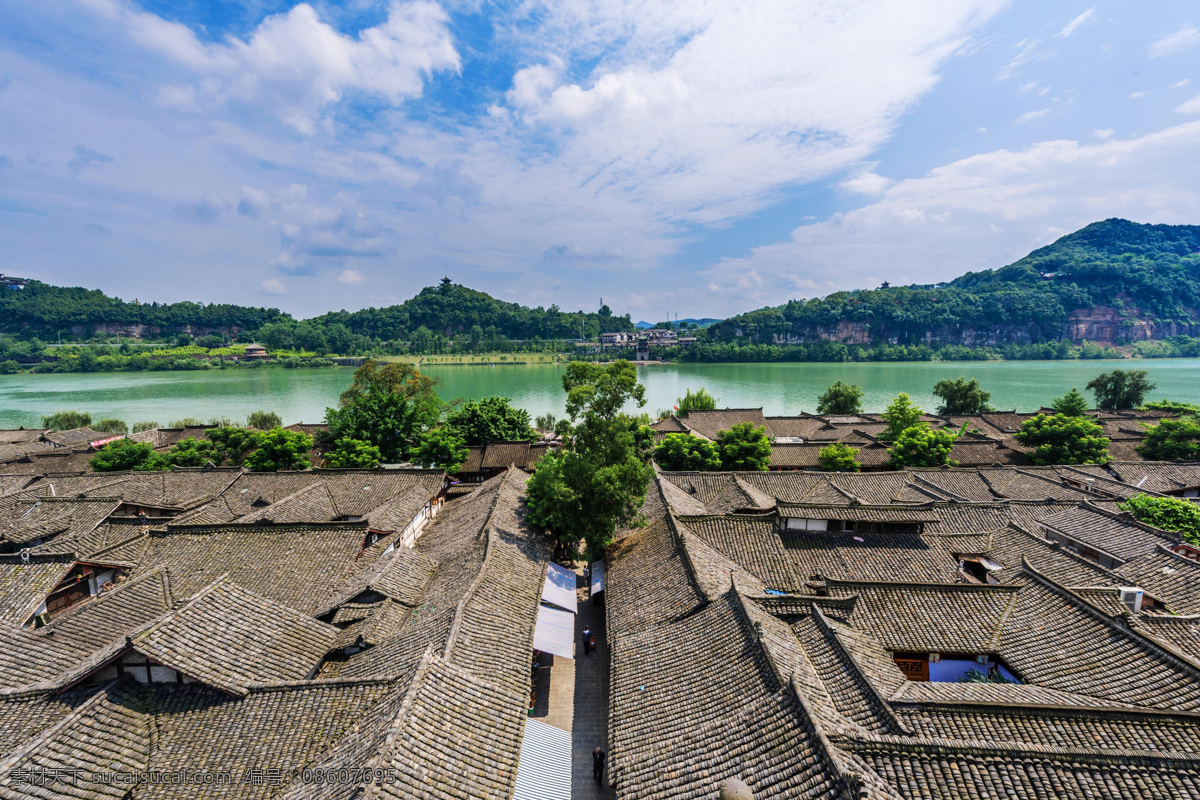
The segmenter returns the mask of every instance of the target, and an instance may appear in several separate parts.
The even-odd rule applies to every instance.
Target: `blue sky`
[[[1200,224],[1200,7],[1188,2],[1108,3],[974,0],[679,2],[656,0],[328,2],[165,0],[0,1],[0,272],[101,289],[125,298],[276,305],[300,316],[400,302],[442,276],[526,304],[594,309],[601,299],[635,319],[722,315],[847,288],[945,280],[969,270],[1000,266],[1091,221],[1118,216],[1145,222]]]

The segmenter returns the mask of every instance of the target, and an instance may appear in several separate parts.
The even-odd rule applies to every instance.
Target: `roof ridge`
[[[834,754],[836,749],[825,732],[823,727],[801,690],[797,677],[793,674],[784,689],[790,693],[802,712],[803,723],[818,743],[818,751],[827,768],[836,776],[839,792],[845,797],[863,797],[863,777],[857,773],[846,770]]]
[[[1200,765],[1200,754],[1186,751],[1154,751],[1119,748],[1099,749],[1008,742],[973,740],[960,740],[936,737],[899,736],[864,732],[853,735],[835,734],[835,739],[852,751],[867,751],[881,749],[943,755],[970,755],[988,758],[1022,758],[1064,760],[1083,760],[1110,765],[1132,761],[1148,765],[1161,765],[1165,762]]]
[[[485,525],[485,553],[479,569],[471,583],[465,591],[456,608],[455,615],[446,642],[443,659],[449,662],[464,619],[466,607],[482,583],[490,563],[494,550],[493,538],[494,532],[490,526]]]
[[[367,760],[365,766],[372,769],[389,760],[391,752],[395,749],[397,739],[402,729],[403,722],[411,711],[412,706],[419,691],[425,680],[432,665],[437,659],[432,641],[427,647],[420,661],[394,717],[385,734],[384,739],[376,753]],[[382,787],[382,782],[374,782],[363,792],[362,797],[379,797]]]
[[[1004,584],[952,583],[925,581],[878,581],[832,578],[826,578],[826,584],[873,586],[898,586],[906,588],[928,588],[969,592],[996,592],[1005,591],[1016,592],[1023,588],[1021,584],[1010,583]]]
[[[259,694],[293,689],[316,688],[333,688],[346,686],[385,685],[392,683],[395,679],[390,677],[376,675],[363,677],[337,677],[322,679],[311,679],[303,680],[258,682],[247,684],[245,688],[249,694]]]
[[[55,723],[0,760],[0,773],[8,771],[23,758],[32,753],[51,740],[60,732],[68,728],[87,715],[97,706],[103,705],[108,699],[108,692],[121,686],[121,677],[106,684],[98,691]],[[148,715],[140,709],[130,708],[129,710],[145,720]],[[150,728],[147,721],[147,735]]]
[[[851,667],[855,682],[861,685],[870,696],[875,700],[876,710],[883,719],[885,725],[893,730],[907,733],[908,729],[895,714],[891,707],[877,689],[855,657],[841,640],[836,631],[817,605],[813,604],[813,617],[824,634]]]
[[[1161,658],[1177,662],[1194,675],[1195,679],[1200,679],[1200,662],[1185,654],[1174,647],[1134,629],[1128,621],[1122,623],[1102,612],[1088,600],[1033,568],[1026,558],[1022,556],[1022,571],[1031,576],[1034,580],[1053,592],[1066,596],[1065,599],[1077,601],[1085,613],[1129,639],[1135,644],[1143,645],[1142,649],[1152,652]],[[1123,619],[1134,617],[1131,612],[1121,615]]]
[[[1175,717],[1194,725],[1200,718],[1200,711],[1192,711],[1157,709],[1139,706],[1094,705],[1090,706],[1030,702],[1026,703],[1006,701],[1002,702],[981,700],[925,700],[900,698],[891,700],[892,705],[898,705],[937,709],[985,709],[1001,713],[1014,712],[1032,715],[1079,716],[1086,718],[1097,716],[1154,717]],[[1090,699],[1091,695],[1078,695]]]

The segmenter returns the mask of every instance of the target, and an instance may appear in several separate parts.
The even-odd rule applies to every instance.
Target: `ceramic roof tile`
[[[1112,513],[1090,504],[1042,517],[1038,520],[1039,526],[1052,532],[1062,534],[1090,547],[1110,554],[1124,561],[1139,556],[1152,554],[1158,544],[1174,544],[1177,540],[1177,534],[1172,534],[1139,522],[1126,513]]]
[[[767,428],[767,421],[762,412],[762,408],[734,409],[693,410],[681,421],[694,432],[704,437],[715,441],[719,433],[730,429],[736,424],[749,422],[756,427]]]
[[[775,517],[767,515],[726,515],[682,518],[680,523],[727,558],[751,572],[769,588],[781,591],[800,591],[804,580],[795,572],[775,525]]]

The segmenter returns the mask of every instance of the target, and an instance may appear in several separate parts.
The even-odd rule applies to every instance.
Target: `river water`
[[[639,367],[639,376],[646,389],[646,411],[669,409],[688,388],[706,388],[719,399],[719,407],[763,407],[767,415],[783,415],[815,410],[817,398],[828,385],[839,379],[865,388],[864,410],[879,411],[900,391],[907,391],[922,407],[933,411],[939,403],[930,390],[940,378],[975,377],[992,395],[991,404],[1000,409],[1034,410],[1073,387],[1081,389],[1096,375],[1116,368],[1148,370],[1158,388],[1148,397],[1200,403],[1200,358],[1113,361],[963,362],[732,364],[674,364]],[[41,414],[68,409],[89,411],[95,419],[114,416],[127,422],[154,421],[163,424],[188,416],[205,420],[219,416],[242,419],[252,410],[274,410],[287,422],[321,422],[325,410],[352,381],[353,368],[233,370],[218,371],[12,375],[0,377],[0,428],[40,426]],[[499,364],[495,366],[428,366],[427,372],[442,379],[440,394],[446,399],[505,395],[535,415],[550,411],[562,415],[564,398],[560,380],[561,366]]]

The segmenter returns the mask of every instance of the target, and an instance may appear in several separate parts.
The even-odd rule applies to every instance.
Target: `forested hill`
[[[48,340],[61,336],[90,336],[99,328],[102,332],[114,334],[121,332],[141,336],[144,332],[175,331],[185,330],[196,335],[217,331],[229,333],[257,329],[266,324],[291,317],[277,309],[247,307],[225,304],[203,304],[186,301],[172,304],[125,302],[94,289],[58,287],[32,280],[21,290],[0,290],[0,332],[33,334]]]
[[[935,343],[986,345],[1064,340],[1117,343],[1200,333],[1200,226],[1147,225],[1111,218],[1065,236],[1006,267],[966,274],[946,284],[892,287],[836,293],[823,298],[789,303],[736,316],[710,327],[707,339],[718,342],[798,343],[824,341],[865,344],[883,342],[904,344]]]
[[[473,341],[500,335],[513,339],[557,339],[594,338],[604,331],[630,331],[635,328],[628,315],[616,318],[605,304],[598,312],[563,312],[557,306],[530,308],[519,304],[500,301],[487,294],[444,280],[440,286],[426,288],[413,298],[401,304],[352,312],[333,312],[311,320],[313,324],[327,325],[341,323],[356,334],[387,340],[414,335],[423,328],[451,339],[459,335],[470,336]]]
[[[273,347],[325,350],[322,341],[336,342],[334,352],[367,345],[353,337],[395,341],[441,336],[448,340],[464,334],[477,343],[502,337],[521,340],[596,337],[600,332],[634,330],[629,317],[614,317],[606,305],[594,313],[560,311],[557,306],[532,308],[495,299],[487,294],[448,282],[424,289],[415,297],[398,305],[352,312],[339,310],[301,323],[277,309],[183,302],[170,304],[125,302],[93,289],[56,287],[32,280],[23,290],[0,289],[0,332],[49,339],[87,339],[97,333],[155,339],[184,332],[194,336],[216,333],[232,336],[240,333],[270,338]]]

